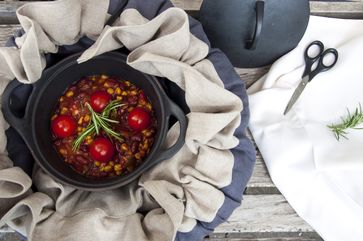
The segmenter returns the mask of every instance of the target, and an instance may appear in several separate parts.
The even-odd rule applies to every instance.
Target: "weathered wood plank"
[[[309,225],[297,215],[282,195],[246,195],[244,199],[241,207],[237,208],[228,220],[228,221],[220,225],[209,237],[215,240],[218,238],[243,239],[262,239],[273,238],[304,237],[308,239],[319,239],[319,237]]]
[[[291,237],[278,237],[260,238],[255,238],[257,237],[249,238],[207,238],[203,240],[205,241],[319,241],[323,239],[319,238],[315,238],[297,237],[293,237],[289,236]],[[14,240],[10,240],[8,241],[12,241]],[[7,241],[6,239],[5,241]]]
[[[249,87],[257,80],[265,74],[267,73],[270,67],[271,66],[264,66],[266,67],[256,68],[252,68],[248,69],[242,68],[235,68],[236,72],[240,75],[241,78],[246,84],[247,89]]]
[[[311,2],[310,6],[311,8],[311,12],[313,15],[330,17],[339,18],[360,19],[363,19],[363,3],[362,1],[358,1],[356,2],[349,2],[351,3],[343,2]]]
[[[0,25],[0,46],[4,46],[6,42],[9,38],[14,32],[15,31],[20,28],[20,25]]]
[[[265,238],[255,238],[257,237],[249,238],[207,238],[203,240],[205,241],[318,241],[322,240],[319,238],[315,238],[297,237],[276,237],[276,234],[275,237]],[[3,241],[24,241],[19,235],[15,233],[10,233],[12,234],[7,234],[1,235],[0,233],[0,240]]]
[[[9,24],[18,23],[15,12],[17,8],[24,4],[24,2],[15,1],[13,2],[0,2],[0,23],[3,24]]]
[[[24,241],[24,239],[22,239],[20,235],[14,232],[10,233],[0,233],[0,240],[3,241]]]
[[[363,2],[360,0],[354,1],[331,2],[317,1],[311,1],[310,5],[311,7],[311,14],[314,15],[333,17],[346,18],[363,18]],[[27,2],[23,1],[13,1],[9,2],[0,2],[0,24],[12,24],[18,22],[16,18],[15,12],[17,8]],[[199,10],[203,0],[171,0],[174,5],[192,13],[195,17],[198,10]]]
[[[245,193],[246,194],[251,194],[255,195],[264,194],[280,194],[280,192],[276,187],[272,181],[267,170],[265,163],[261,154],[254,140],[250,131],[251,130],[247,130],[247,136],[250,138],[254,145],[256,149],[256,161],[253,173],[251,178],[246,188]],[[261,71],[265,71],[263,68]]]
[[[318,239],[319,237],[315,232],[312,227],[299,217],[287,202],[285,198],[281,195],[246,195],[242,204],[242,206],[236,209],[228,221],[220,225],[210,237],[211,238],[272,238],[275,234],[279,237],[304,237]]]
[[[297,237],[292,237],[290,233],[289,236],[290,237],[282,237],[280,233],[276,233],[272,235],[272,233],[271,232],[271,237],[259,238],[252,234],[251,233],[251,237],[243,238],[207,238],[203,240],[206,241],[320,241],[323,239],[319,238],[312,238],[299,236],[299,234],[297,234]],[[13,240],[8,240],[11,241]]]
[[[342,1],[322,1],[316,0],[310,1],[311,14],[318,15],[322,14],[332,16],[337,13],[345,15],[345,16],[357,14],[357,13],[361,15],[363,13],[362,4],[362,0],[348,1],[340,0]],[[202,4],[203,0],[170,0],[173,2],[174,6],[179,7],[187,11],[198,11]],[[339,16],[334,16],[337,17]]]
[[[249,237],[241,238],[207,238],[203,240],[205,241],[321,241],[321,238],[312,238],[299,236],[299,234],[295,234],[297,235],[296,237],[292,237],[290,233],[288,234],[274,233],[272,233],[268,234],[264,234],[265,236],[269,235],[270,237],[260,238],[256,237],[256,235],[251,233]],[[0,240],[3,241],[25,241],[18,234],[14,233],[9,233],[1,234],[0,232]],[[290,235],[287,238],[286,235]]]
[[[280,192],[271,180],[271,179],[268,173],[266,166],[262,157],[260,153],[258,152],[257,151],[256,162],[254,169],[253,174],[248,184],[244,193],[247,194],[253,195],[268,194],[280,194]]]

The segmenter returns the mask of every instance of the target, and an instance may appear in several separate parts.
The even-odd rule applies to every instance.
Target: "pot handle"
[[[265,2],[262,0],[257,0],[256,3],[255,7],[256,15],[256,22],[254,30],[252,39],[247,40],[246,43],[245,48],[251,50],[257,49],[256,48],[257,44],[260,38],[264,16],[264,8]]]
[[[7,86],[4,91],[2,95],[1,103],[2,107],[2,112],[6,121],[23,137],[24,141],[28,142],[27,141],[28,131],[28,122],[25,118],[17,117],[13,112],[11,108],[11,106],[13,102],[12,95],[15,89],[19,88],[23,84],[15,80],[12,80]]]
[[[154,165],[158,163],[163,160],[167,159],[171,157],[177,152],[181,149],[185,142],[185,138],[187,129],[188,122],[184,112],[183,111],[179,106],[175,104],[172,100],[168,99],[168,100],[164,102],[168,104],[167,113],[168,116],[166,121],[169,122],[170,117],[173,116],[177,119],[180,125],[180,133],[178,138],[174,145],[165,150],[157,150],[161,153],[155,158],[155,161],[150,165]]]

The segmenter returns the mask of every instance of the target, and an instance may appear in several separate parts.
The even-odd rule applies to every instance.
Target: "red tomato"
[[[64,138],[73,135],[75,132],[77,125],[75,121],[71,116],[65,115],[59,115],[54,119],[52,120],[51,127],[53,132],[57,137],[62,138]]]
[[[105,107],[107,106],[111,99],[111,95],[104,91],[96,91],[98,92],[94,92],[90,97],[90,104],[93,110],[97,112],[102,112]]]
[[[107,162],[111,160],[114,155],[115,150],[113,144],[107,139],[103,137],[98,137],[92,142],[89,148],[90,155],[94,160],[102,162]]]
[[[139,107],[136,107],[129,113],[128,118],[128,123],[130,127],[134,130],[139,131],[141,131],[147,128],[150,124],[150,119],[151,121],[150,114],[147,110]]]

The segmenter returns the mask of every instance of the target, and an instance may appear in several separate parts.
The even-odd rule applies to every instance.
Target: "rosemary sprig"
[[[105,108],[102,113],[102,117],[103,117],[107,118],[110,114],[112,110],[114,110],[119,107],[123,106],[126,104],[121,104],[121,102],[117,100],[113,100],[115,101],[111,101]]]
[[[95,131],[95,127],[92,125],[88,125],[88,126],[85,131],[82,132],[77,138],[74,142],[72,147],[73,151],[74,151],[78,150],[80,146],[83,141],[88,135],[93,135],[91,134]]]
[[[334,134],[337,140],[339,141],[341,137],[342,137],[346,139],[350,139],[347,137],[348,131],[347,133],[347,129],[362,130],[363,128],[359,128],[358,126],[363,123],[363,113],[362,109],[361,104],[359,104],[359,108],[358,106],[352,114],[347,108],[348,116],[344,118],[342,117],[341,116],[342,123],[338,124],[332,125],[327,126]]]
[[[76,139],[73,144],[73,151],[74,151],[78,150],[81,144],[88,135],[95,135],[93,134],[99,135],[100,131],[102,130],[110,137],[112,137],[119,140],[122,140],[122,136],[118,133],[113,130],[110,125],[111,123],[116,124],[120,123],[116,120],[110,119],[109,116],[111,112],[111,111],[116,110],[116,108],[123,106],[125,104],[121,104],[119,100],[114,100],[109,103],[102,112],[101,114],[98,113],[93,110],[89,103],[85,103],[86,107],[89,109],[91,116],[91,121],[87,127]]]

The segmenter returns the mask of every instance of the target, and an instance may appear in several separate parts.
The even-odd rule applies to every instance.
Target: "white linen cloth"
[[[299,215],[309,223],[326,241],[352,241],[363,240],[363,130],[353,130],[348,133],[349,140],[342,139],[338,142],[326,125],[341,122],[340,116],[347,116],[347,108],[352,111],[363,102],[363,21],[335,19],[312,16],[307,31],[297,48],[281,58],[273,64],[269,73],[256,82],[248,91],[250,99],[251,118],[250,127],[254,138],[262,154],[273,181]],[[286,116],[282,115],[292,94],[299,83],[305,67],[304,56],[305,49],[313,40],[319,40],[323,42],[326,48],[336,48],[339,53],[339,60],[334,68],[317,76],[309,83],[304,92],[292,109]]]

